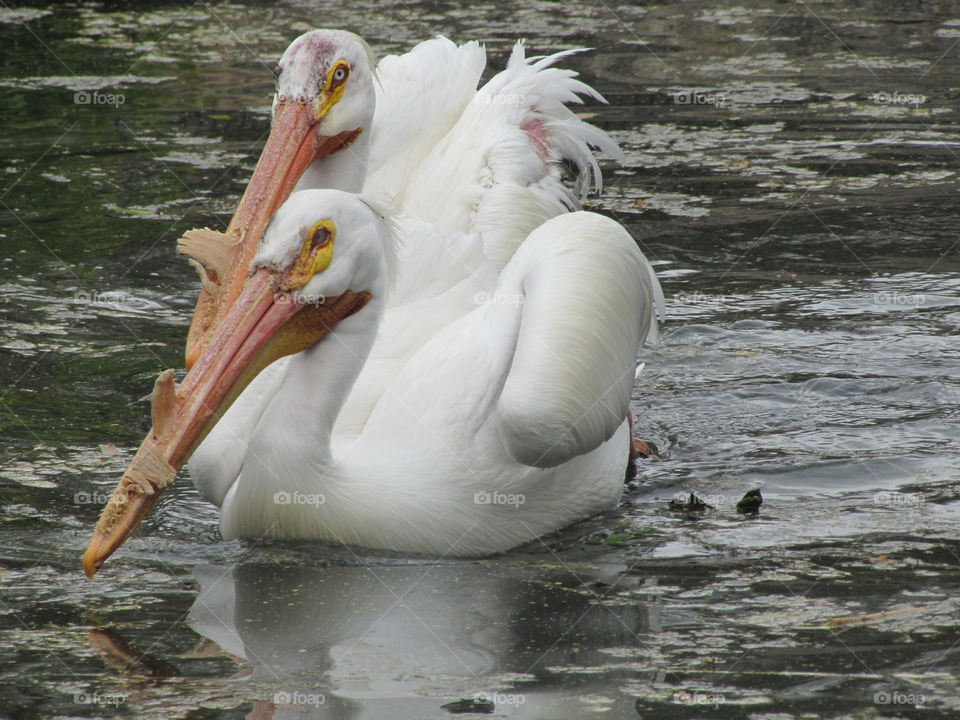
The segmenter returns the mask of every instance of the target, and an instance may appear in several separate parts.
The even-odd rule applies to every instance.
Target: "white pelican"
[[[230,485],[207,493],[221,498],[221,530],[224,537],[308,538],[410,552],[477,557],[502,551],[613,506],[621,494],[630,441],[627,416],[639,344],[652,329],[658,285],[648,264],[628,232],[610,218],[580,211],[550,219],[527,237],[496,279],[493,298],[444,327],[409,358],[374,406],[360,433],[341,443],[334,437],[335,422],[370,353],[386,308],[389,256],[396,243],[385,221],[358,196],[330,189],[297,192],[280,208],[258,246],[239,297],[179,389],[175,390],[170,370],[157,381],[153,403],[154,426],[107,506],[83,560],[89,576],[136,526],[188,456],[255,376],[281,356],[293,355],[284,365],[276,363],[244,394],[246,443]]]

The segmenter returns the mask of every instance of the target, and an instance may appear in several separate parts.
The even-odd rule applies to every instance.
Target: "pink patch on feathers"
[[[547,135],[542,122],[537,119],[531,119],[524,122],[520,125],[521,129],[525,131],[530,139],[540,158],[546,163],[549,159],[550,154]]]

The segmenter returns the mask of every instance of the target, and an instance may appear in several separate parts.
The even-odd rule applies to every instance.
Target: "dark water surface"
[[[613,8],[605,3],[487,2],[450,8],[440,3],[85,2],[0,6],[0,533],[0,718],[594,718],[952,718],[960,711],[960,465],[958,457],[960,274],[957,197],[960,156],[960,4],[947,2],[685,2]],[[663,459],[645,461],[619,509],[506,556],[478,562],[390,558],[319,546],[220,541],[214,512],[182,477],[141,530],[94,583],[83,580],[78,561],[99,510],[150,423],[147,397],[158,370],[179,366],[195,292],[193,272],[173,254],[176,238],[189,227],[225,227],[267,134],[273,64],[290,39],[311,26],[356,29],[383,55],[435,34],[486,41],[493,67],[501,68],[513,40],[525,36],[534,55],[580,45],[599,49],[570,61],[611,103],[583,110],[622,143],[630,162],[622,169],[606,162],[607,190],[590,205],[629,226],[660,273],[670,312],[661,346],[649,352],[634,396],[638,435],[657,443]],[[671,511],[668,500],[694,490],[714,508],[694,515]],[[765,500],[759,518],[743,518],[733,507],[745,490],[760,487]]]

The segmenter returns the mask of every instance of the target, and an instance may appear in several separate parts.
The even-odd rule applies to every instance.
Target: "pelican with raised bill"
[[[278,211],[253,257],[239,297],[178,389],[168,372],[157,381],[153,398],[153,426],[101,517],[83,561],[90,577],[140,522],[183,463],[217,422],[234,422],[247,443],[238,472],[221,494],[221,530],[223,537],[300,538],[435,555],[480,556],[503,551],[615,505],[620,496],[631,442],[627,420],[638,347],[652,329],[657,285],[651,269],[628,232],[612,219],[579,211],[550,219],[527,237],[497,279],[490,299],[445,327],[409,358],[373,409],[357,437],[338,443],[333,433],[334,424],[367,359],[384,315],[391,230],[361,197],[332,189],[297,191]],[[230,405],[246,388],[260,399],[256,415],[230,416]],[[279,372],[277,358],[292,355]]]

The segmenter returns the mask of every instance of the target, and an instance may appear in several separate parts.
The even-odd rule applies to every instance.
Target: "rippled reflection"
[[[250,665],[251,684],[275,706],[278,719],[308,711],[312,717],[351,718],[416,718],[434,714],[453,695],[482,703],[492,702],[512,717],[580,718],[586,709],[581,697],[603,689],[621,673],[608,650],[636,645],[640,635],[658,627],[658,610],[642,602],[602,602],[605,588],[596,569],[584,568],[579,572],[500,563],[331,567],[199,566],[194,572],[202,588],[191,610],[191,627]],[[563,674],[564,668],[595,666],[595,674],[577,677]]]

